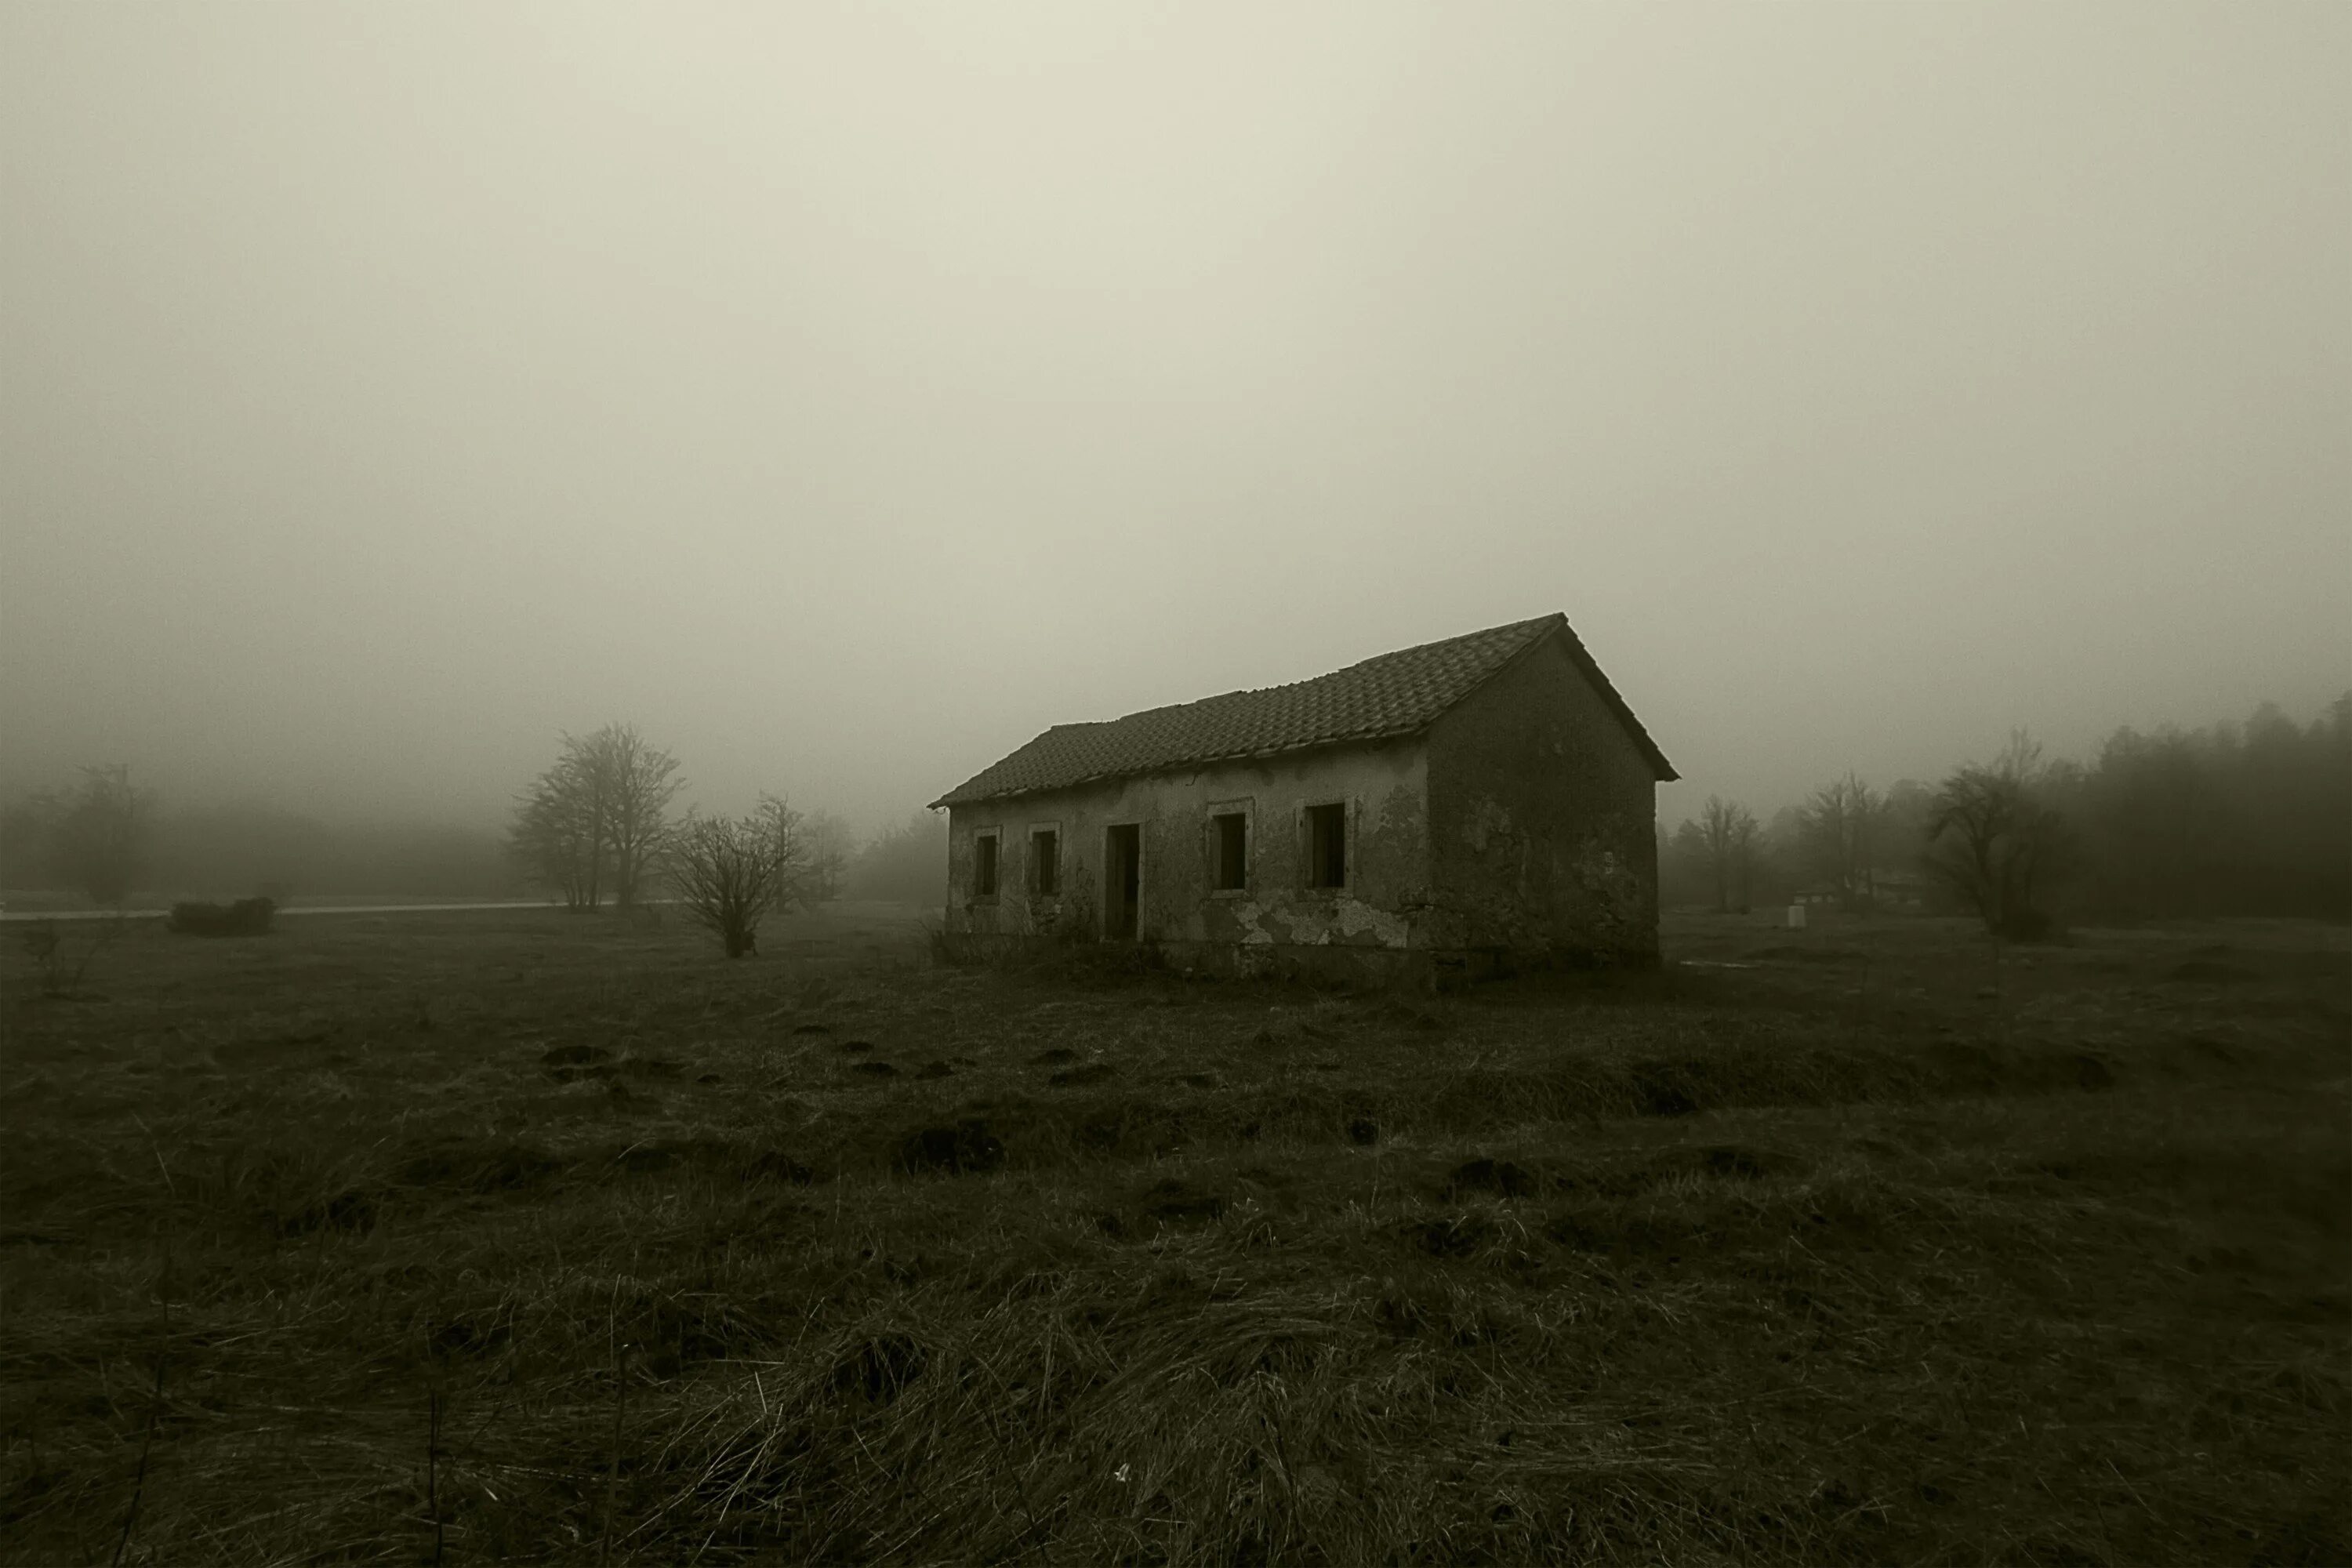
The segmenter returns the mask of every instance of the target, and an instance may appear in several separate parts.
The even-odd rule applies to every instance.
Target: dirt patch
[[[911,1131],[899,1143],[897,1164],[908,1172],[933,1171],[954,1174],[987,1173],[1003,1167],[1006,1157],[1005,1146],[983,1120],[968,1119],[951,1127],[929,1127]]]
[[[512,1310],[503,1308],[488,1311],[457,1314],[432,1324],[427,1331],[427,1344],[436,1355],[453,1357],[484,1357],[504,1349],[513,1337]]]
[[[780,1152],[771,1151],[761,1153],[741,1167],[740,1176],[748,1182],[772,1182],[796,1185],[809,1185],[817,1180],[815,1173],[808,1166]]]
[[[878,1079],[887,1079],[896,1077],[898,1071],[893,1064],[881,1061],[860,1061],[852,1065],[849,1070],[858,1075]]]
[[[2174,964],[2166,973],[2166,978],[2173,981],[2198,984],[2238,984],[2259,979],[2257,972],[2246,966],[2207,958],[2194,958]]]
[[[346,1190],[279,1220],[280,1234],[295,1236],[331,1230],[360,1232],[373,1228],[377,1218],[376,1194],[357,1188]]]
[[[954,1076],[956,1069],[946,1061],[934,1059],[921,1066],[913,1076],[921,1080],[935,1080]]]
[[[545,1152],[521,1143],[481,1147],[452,1146],[418,1155],[399,1167],[395,1178],[403,1184],[485,1194],[509,1192],[538,1184],[560,1173],[561,1163]]]
[[[1738,1180],[1760,1179],[1782,1168],[1784,1163],[1770,1153],[1739,1145],[1719,1145],[1696,1151],[1696,1166],[1706,1174],[1718,1179]]]
[[[1685,1066],[1657,1061],[1633,1063],[1630,1072],[1635,1109],[1640,1115],[1658,1117],[1677,1117],[1694,1114],[1703,1107],[1694,1079],[1699,1075],[1685,1070]]]
[[[1422,1251],[1433,1257],[1455,1260],[1469,1256],[1493,1242],[1499,1233],[1493,1222],[1477,1215],[1436,1217],[1406,1222],[1402,1234]]]
[[[1537,1191],[1538,1182],[1533,1173],[1515,1162],[1481,1157],[1458,1165],[1448,1176],[1444,1189],[1447,1196],[1455,1198],[1473,1194],[1487,1194],[1510,1198],[1525,1197]]]
[[[1080,1123],[1075,1131],[1072,1142],[1083,1153],[1129,1158],[1164,1155],[1184,1146],[1191,1140],[1185,1119],[1171,1108],[1148,1100],[1104,1108]]]
[[[1199,1189],[1182,1181],[1172,1178],[1157,1183],[1145,1192],[1140,1205],[1143,1214],[1167,1224],[1193,1224],[1215,1220],[1224,1213],[1228,1201],[1221,1194]]]

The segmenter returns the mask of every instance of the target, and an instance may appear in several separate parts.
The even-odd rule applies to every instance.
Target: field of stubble
[[[205,942],[141,926],[95,959],[76,996],[43,997],[9,928],[0,1004],[0,1560],[14,1563],[2334,1563],[2352,1561],[2352,945],[2342,929],[2265,924],[2096,933],[2002,958],[1956,921],[1864,921],[1793,934],[1724,919],[1673,921],[1660,973],[1505,982],[1457,997],[1344,994],[1070,969],[1024,973],[932,968],[909,921],[869,910],[772,924],[763,956],[730,965],[692,931],[537,911],[289,918],[268,937]]]

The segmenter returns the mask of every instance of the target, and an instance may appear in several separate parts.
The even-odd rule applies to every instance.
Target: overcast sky
[[[0,783],[17,787],[116,759],[180,802],[252,794],[313,812],[493,821],[564,730],[631,718],[677,753],[705,804],[737,808],[765,786],[868,824],[899,817],[1049,725],[1309,676],[1388,649],[1562,609],[1689,781],[1661,794],[1670,823],[1714,790],[1769,810],[1848,767],[1881,784],[1994,752],[2013,724],[2080,753],[2113,727],[2234,717],[2269,698],[2305,719],[2352,682],[2352,16],[2345,5],[11,5],[0,11]]]

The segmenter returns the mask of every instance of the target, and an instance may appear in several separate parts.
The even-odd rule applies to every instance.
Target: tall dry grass
[[[1502,986],[1437,1001],[1137,979],[1119,984],[923,968],[873,933],[810,928],[769,961],[723,971],[677,935],[473,915],[312,925],[246,945],[132,941],[98,997],[9,996],[0,1240],[0,1554],[18,1562],[2326,1562],[2347,1541],[2347,998],[2326,942],[2205,952],[2147,937],[2049,953],[2008,989],[1996,1036],[1968,951],[1924,928],[1858,938],[1826,932],[1798,958],[1702,931],[1685,943],[1753,966]],[[958,1164],[924,1152],[980,1145],[909,1135],[977,1127],[998,1152]]]

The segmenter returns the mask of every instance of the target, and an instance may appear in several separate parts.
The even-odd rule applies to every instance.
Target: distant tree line
[[[1895,905],[1974,913],[2001,935],[2031,940],[2062,918],[2141,919],[2245,915],[2352,919],[2352,693],[2304,726],[2266,703],[2243,724],[2113,733],[2090,763],[2050,762],[2021,733],[1990,760],[1957,767],[1935,786],[1905,780],[1880,791],[1849,773],[1761,825],[1746,806],[1712,796],[1660,844],[1661,900],[1668,904],[1738,911],[1813,896],[1853,910]]]
[[[127,771],[96,769],[107,781],[21,797],[0,812],[0,885],[17,891],[75,893],[96,905],[119,905],[134,893],[170,891],[217,898],[259,893],[273,899],[370,892],[403,898],[513,898],[520,888],[495,832],[437,823],[332,823],[257,803],[170,809],[142,787],[127,787]]]
[[[9,804],[0,814],[0,885],[21,889],[72,889],[102,906],[121,906],[149,871],[154,836],[154,805],[151,795],[133,786],[128,763],[84,766],[78,783],[67,788],[36,792]]]
[[[681,784],[677,761],[628,726],[614,724],[585,737],[562,736],[556,761],[522,791],[508,831],[433,824],[336,824],[268,805],[236,804],[171,809],[120,763],[86,767],[70,785],[22,795],[0,808],[0,889],[72,894],[100,907],[120,906],[134,894],[217,899],[260,895],[279,902],[347,895],[429,899],[515,898],[535,890],[583,910],[677,897],[679,835],[700,816],[674,817],[671,808]],[[926,812],[861,840],[838,816],[763,796],[756,812],[778,838],[777,875],[789,905],[845,898],[940,907],[946,901],[946,822]]]
[[[918,810],[904,823],[873,836],[847,859],[843,879],[844,895],[848,898],[943,908],[948,899],[948,830],[944,816]]]
[[[0,887],[19,891],[68,892],[100,907],[120,906],[134,893],[168,890],[213,898],[260,894],[283,901],[297,895],[375,894],[425,899],[514,897],[520,887],[496,833],[478,828],[434,824],[331,824],[300,813],[261,805],[236,804],[173,809],[133,780],[127,765],[108,764],[83,769],[74,785],[22,795],[0,810]]]

